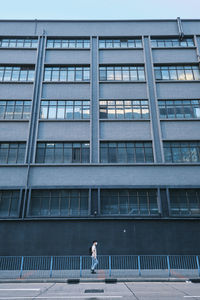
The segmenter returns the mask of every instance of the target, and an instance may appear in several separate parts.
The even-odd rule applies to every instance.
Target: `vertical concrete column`
[[[29,126],[29,133],[27,145],[26,162],[29,164],[34,162],[34,158],[35,150],[37,135],[37,127],[39,116],[39,108],[41,95],[42,87],[43,66],[44,66],[45,47],[46,39],[45,35],[44,34],[41,36],[39,36],[38,42],[37,59],[35,67],[35,74],[33,91],[32,104],[31,116]]]
[[[91,95],[90,99],[91,103],[90,108],[91,115],[90,122],[90,131],[91,135],[90,142],[90,159],[91,163],[98,163],[99,161],[99,85],[98,78],[99,80],[98,71],[98,37],[92,37],[91,40],[91,66],[90,64],[91,72],[91,81],[90,95]]]
[[[167,190],[163,188],[161,189],[160,190],[161,205],[162,211],[162,217],[169,217],[169,206],[168,199]]]
[[[148,36],[145,36],[143,39],[144,48],[145,68],[146,72],[147,88],[147,92],[149,100],[150,113],[151,117],[151,130],[153,143],[154,155],[154,159],[155,163],[162,163],[164,160],[164,158],[162,146],[162,139],[160,123],[159,117],[159,113],[157,101],[156,90],[154,74],[153,62],[151,49],[150,44],[150,40]]]
[[[37,57],[35,67],[35,74],[33,91],[31,115],[29,123],[29,133],[27,141],[26,154],[26,163],[28,164],[26,180],[26,186],[24,195],[23,200],[23,204],[22,219],[24,219],[26,212],[28,198],[30,198],[30,193],[28,193],[29,189],[30,164],[34,162],[35,153],[36,151],[37,133],[39,114],[41,93],[42,91],[42,84],[44,64],[45,53],[46,37],[44,33],[43,32],[43,36],[39,36],[38,40]]]
[[[198,61],[200,64],[200,36],[194,36],[194,41],[196,48]]]

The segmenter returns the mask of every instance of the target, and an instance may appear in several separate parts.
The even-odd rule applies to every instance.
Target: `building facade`
[[[178,17],[177,20],[78,21],[53,21],[33,20],[25,21],[6,20],[0,21],[0,242],[0,255],[59,255],[88,254],[88,248],[94,239],[99,240],[99,254],[199,254],[200,250],[200,58],[200,20],[182,20]]]

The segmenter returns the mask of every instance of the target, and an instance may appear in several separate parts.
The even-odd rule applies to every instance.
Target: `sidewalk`
[[[79,282],[99,282],[112,281],[116,280],[119,282],[142,282],[146,282],[151,281],[158,282],[167,282],[171,281],[178,282],[183,282],[188,281],[191,279],[200,279],[197,269],[191,270],[180,270],[176,269],[170,271],[170,277],[167,270],[141,270],[141,275],[139,276],[138,270],[111,270],[111,274],[109,274],[109,270],[97,270],[97,274],[91,274],[90,270],[82,270],[80,273],[80,270],[53,270],[51,274],[50,274],[49,270],[24,270],[21,274],[21,279],[20,276],[20,271],[18,270],[0,271],[0,283],[4,282],[67,282],[75,278]]]

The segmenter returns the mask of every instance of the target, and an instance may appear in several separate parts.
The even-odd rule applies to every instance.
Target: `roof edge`
[[[36,22],[34,21],[41,22],[53,22],[51,23],[58,22],[99,22],[173,22],[178,20],[176,19],[90,19],[92,20],[88,19],[39,19],[35,18],[37,19],[0,19],[0,22]],[[186,21],[186,22],[190,21],[194,22],[200,22],[200,19],[181,19],[181,21]]]

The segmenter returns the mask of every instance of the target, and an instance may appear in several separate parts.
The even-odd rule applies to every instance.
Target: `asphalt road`
[[[164,300],[168,299],[173,300],[196,299],[200,300],[200,283],[172,282],[135,282],[110,284],[100,283],[83,283],[77,284],[57,283],[51,282],[53,283],[0,283],[0,300],[17,299],[21,300],[38,299],[49,300],[72,299],[89,299],[93,300],[98,299],[102,300],[106,299],[119,300],[131,299],[144,300]]]

